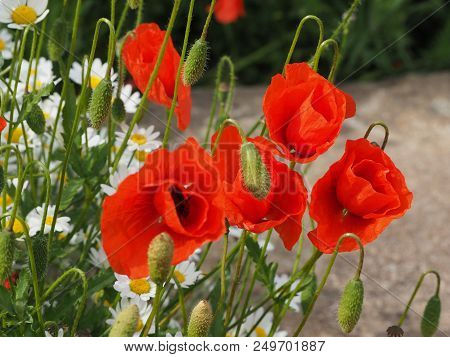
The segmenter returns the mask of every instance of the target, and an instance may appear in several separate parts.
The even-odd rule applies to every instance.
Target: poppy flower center
[[[259,337],[266,337],[268,336],[264,328],[260,327],[262,326],[258,326],[255,328],[255,332],[258,338]]]
[[[91,89],[95,89],[101,81],[103,79],[99,77],[94,75],[91,75],[90,79],[90,83]]]
[[[20,6],[19,6],[15,9],[14,10],[11,15],[12,21],[20,25],[27,25],[33,23],[34,23],[37,18],[37,14],[35,10],[31,7],[26,5],[22,5]]]
[[[178,270],[175,270],[174,273],[175,277],[180,284],[184,282],[186,280],[185,275]]]
[[[52,225],[52,224],[54,217],[52,216],[47,216],[45,222],[46,225]]]
[[[131,291],[139,295],[149,293],[150,289],[150,284],[148,280],[144,278],[140,279],[135,279],[130,281],[129,286]]]
[[[5,49],[6,45],[4,41],[5,40],[0,39],[0,51],[3,51]]]
[[[174,202],[178,217],[182,219],[184,219],[188,217],[189,213],[189,205],[188,201],[184,196],[180,189],[179,188],[175,186],[171,186],[170,191],[171,196]]]
[[[147,143],[147,138],[142,134],[136,133],[131,135],[131,140],[135,143],[139,145],[143,145]]]

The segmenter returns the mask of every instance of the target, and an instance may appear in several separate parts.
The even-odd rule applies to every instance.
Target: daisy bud
[[[188,55],[184,65],[183,78],[183,82],[186,86],[190,86],[194,85],[197,81],[201,79],[205,70],[208,54],[208,45],[206,41],[200,38],[194,44],[191,48]]]
[[[12,232],[6,231],[2,231],[0,234],[0,282],[3,282],[10,274],[14,256],[15,245],[14,244],[14,236]]]
[[[89,108],[89,113],[91,122],[91,126],[96,129],[99,129],[101,126],[108,118],[111,113],[111,108],[113,88],[111,80],[108,78],[103,78],[94,90],[92,94],[90,103]]]
[[[123,101],[119,98],[115,98],[112,104],[112,107],[111,112],[113,120],[117,122],[122,122],[125,118],[126,114],[125,107]]]
[[[47,240],[45,236],[41,234],[37,235],[32,241],[32,245],[38,279],[41,280],[45,278],[47,272],[48,260],[48,249]]]
[[[67,31],[67,23],[65,20],[64,16],[57,18],[50,30],[49,39],[47,43],[47,49],[49,57],[52,61],[56,61],[60,59],[64,52],[66,47]]]
[[[362,281],[359,278],[350,280],[345,287],[339,303],[338,312],[338,322],[343,332],[349,333],[353,330],[357,323],[359,319],[362,309],[364,293],[364,289]]]
[[[265,198],[268,194],[270,190],[271,180],[269,173],[256,146],[250,142],[246,142],[242,144],[240,154],[241,167],[243,178],[243,182],[246,189],[253,194],[254,197],[260,200]]]
[[[36,104],[34,104],[31,108],[31,109],[27,116],[26,120],[28,124],[32,131],[39,135],[43,134],[45,130],[45,116],[41,108]]]
[[[188,326],[188,337],[207,337],[209,332],[210,327],[213,321],[213,316],[212,309],[208,301],[202,299],[194,308],[191,314]]]
[[[311,281],[308,285],[301,293],[301,300],[302,312],[306,312],[312,300],[317,288],[317,278],[315,274],[313,272]]]
[[[428,302],[426,306],[424,311],[423,316],[421,323],[421,332],[424,337],[429,337],[433,336],[438,328],[441,310],[441,303],[439,295],[434,295]]]
[[[130,8],[134,10],[138,8],[140,4],[140,2],[143,0],[128,0],[128,4]]]
[[[161,233],[153,239],[149,245],[148,250],[148,260],[149,276],[156,284],[161,286],[167,279],[169,275],[174,251],[174,244],[172,239],[169,235],[165,233]]]
[[[140,317],[139,312],[137,305],[134,304],[129,306],[120,312],[117,317],[109,333],[109,337],[132,337],[136,331],[139,321]]]

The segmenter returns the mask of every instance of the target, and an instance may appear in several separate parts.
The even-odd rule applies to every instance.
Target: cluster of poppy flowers
[[[278,74],[273,77],[263,99],[263,108],[269,138],[262,136],[244,139],[254,144],[270,177],[270,188],[264,198],[256,197],[248,191],[243,181],[240,152],[244,140],[235,126],[226,126],[219,137],[217,133],[210,139],[215,150],[207,151],[193,137],[189,138],[175,150],[159,149],[149,153],[142,168],[124,179],[119,185],[116,192],[105,198],[101,221],[103,246],[113,269],[118,273],[137,278],[148,276],[147,259],[147,248],[152,239],[161,232],[166,232],[173,238],[175,245],[173,264],[186,260],[193,252],[207,242],[218,240],[227,231],[227,225],[236,226],[255,233],[260,233],[272,228],[276,230],[287,249],[292,249],[302,233],[302,219],[308,205],[311,217],[318,226],[307,234],[311,241],[322,253],[331,253],[335,248],[338,239],[343,233],[350,232],[357,234],[364,245],[376,239],[392,220],[403,215],[411,206],[412,194],[407,188],[404,177],[383,149],[363,138],[347,141],[344,154],[317,182],[309,195],[303,183],[302,176],[283,161],[302,163],[312,162],[331,147],[338,136],[344,120],[355,115],[356,107],[353,99],[310,68],[307,63],[294,63],[286,66],[284,75]],[[155,24],[142,24],[126,39],[123,49],[124,62],[138,88],[143,92],[153,69],[165,32]],[[157,78],[147,97],[167,107],[171,104],[180,57],[170,40]],[[179,130],[184,130],[189,125],[191,103],[190,88],[180,82],[176,112]],[[346,240],[340,247],[340,251],[350,251],[358,248],[354,240]]]

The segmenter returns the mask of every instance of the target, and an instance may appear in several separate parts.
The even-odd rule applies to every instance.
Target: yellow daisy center
[[[50,113],[48,112],[42,112],[44,113],[44,117],[46,121],[50,118]]]
[[[22,128],[18,127],[19,128],[14,129],[11,136],[11,143],[18,144],[20,140],[23,135],[23,131]],[[5,138],[8,139],[8,134],[7,135],[6,133]]]
[[[58,234],[57,239],[61,241],[64,240],[65,240],[66,236],[67,238],[67,233],[63,232],[62,232]],[[50,224],[48,225],[51,225],[51,221]]]
[[[25,25],[29,24],[34,23],[37,18],[37,14],[35,10],[31,7],[26,5],[23,5],[19,6],[15,9],[14,10],[11,15],[12,20],[17,24],[21,25]]]
[[[258,338],[259,337],[266,337],[268,336],[264,328],[260,327],[262,326],[258,326],[255,328],[255,332]]]
[[[55,217],[51,216],[47,216],[45,222],[46,225],[52,225],[53,219]]]
[[[135,156],[138,161],[143,162],[145,161],[147,156],[147,152],[143,150],[141,151],[136,151]]]
[[[6,44],[5,44],[4,40],[0,39],[0,51],[2,51],[6,48]]]
[[[90,85],[92,89],[95,89],[101,81],[103,79],[99,77],[94,75],[91,75],[90,80]]]
[[[179,271],[177,270],[175,270],[174,274],[177,280],[180,284],[183,283],[186,279],[185,275]]]
[[[13,203],[13,199],[7,194],[6,195],[6,199],[5,197],[6,205],[7,206],[8,206],[12,204]],[[3,196],[0,196],[0,206],[4,205],[3,204]]]
[[[130,281],[129,286],[131,291],[139,295],[147,293],[149,293],[151,288],[150,284],[148,280],[144,278],[140,279],[135,279]]]
[[[20,221],[16,220],[15,220],[12,228],[13,232],[17,234],[20,234],[24,232],[24,228]],[[6,220],[5,224],[7,225],[5,226],[9,226],[10,222],[10,220]]]
[[[137,133],[131,135],[131,140],[135,143],[139,145],[143,145],[147,143],[147,139],[144,135]]]
[[[139,318],[136,328],[136,330],[134,331],[138,332],[143,329],[144,325],[143,326],[143,321],[140,319]]]

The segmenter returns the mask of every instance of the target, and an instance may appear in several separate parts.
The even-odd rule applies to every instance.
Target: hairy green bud
[[[128,4],[130,8],[134,10],[138,8],[142,0],[128,0]]]
[[[138,306],[134,304],[129,306],[120,312],[117,317],[109,333],[109,337],[132,337],[136,331],[139,323],[140,318]]]
[[[350,333],[354,328],[359,320],[362,309],[364,294],[364,289],[362,281],[359,279],[351,279],[345,287],[341,297],[338,309],[338,322],[343,332]]]
[[[26,122],[27,122],[32,131],[39,135],[43,134],[45,130],[45,116],[41,108],[36,104],[34,104],[31,108],[31,109],[26,118]]]
[[[184,65],[183,76],[183,83],[187,86],[192,86],[201,79],[206,68],[206,64],[208,56],[208,45],[206,41],[200,38],[193,45],[190,50]]]
[[[149,245],[148,250],[148,261],[149,275],[152,280],[158,285],[162,285],[167,279],[169,275],[171,267],[171,263],[173,258],[174,248],[174,244],[172,239],[169,235],[165,233],[161,233],[152,240]]]
[[[42,234],[37,235],[39,236],[34,237],[32,241],[32,245],[38,279],[41,280],[45,278],[47,273],[48,261],[48,247],[47,238]],[[30,266],[30,261],[29,264]],[[31,265],[30,268],[31,270]]]
[[[60,59],[65,51],[67,38],[67,23],[64,16],[60,16],[62,17],[57,18],[50,30],[49,38],[47,44],[47,49],[49,57],[52,61],[56,61]]]
[[[241,145],[240,155],[241,169],[243,177],[243,182],[246,189],[253,194],[254,197],[260,200],[264,199],[269,194],[271,183],[271,178],[269,173],[256,146],[250,142],[246,142]]]
[[[112,104],[112,108],[111,113],[113,120],[117,122],[123,122],[125,118],[126,114],[124,102],[119,98],[115,98]]]
[[[202,299],[194,308],[191,314],[188,326],[188,337],[204,337],[208,336],[209,330],[213,321],[213,316],[212,309],[208,301]]]
[[[317,278],[314,272],[312,275],[311,273],[311,281],[308,285],[301,293],[301,306],[304,314],[307,310],[312,300],[317,288]]]
[[[107,120],[111,113],[111,107],[113,90],[112,81],[108,78],[103,78],[100,82],[94,90],[93,90],[89,107],[89,111],[91,126],[96,129],[99,129],[103,123]]]
[[[431,297],[426,306],[424,311],[423,316],[421,323],[421,332],[424,337],[430,337],[434,335],[438,327],[440,318],[441,308],[441,303],[439,295],[435,295]]]
[[[0,282],[2,282],[10,275],[14,256],[15,245],[14,242],[14,236],[12,232],[6,231],[1,231],[0,234]]]

